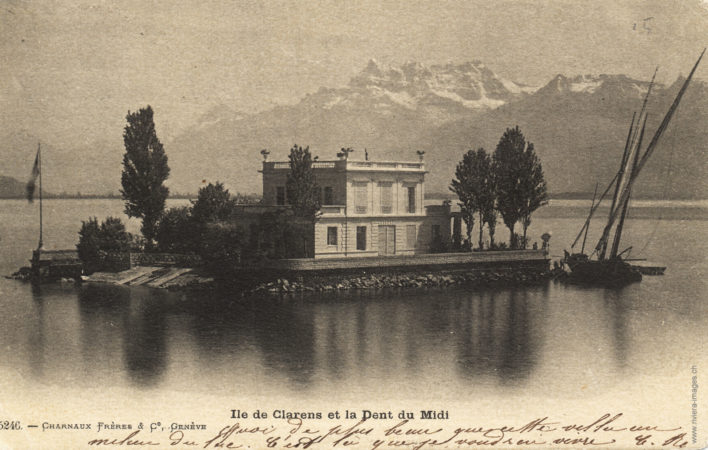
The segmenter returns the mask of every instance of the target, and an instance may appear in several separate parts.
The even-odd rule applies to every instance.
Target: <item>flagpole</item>
[[[41,151],[41,147],[38,141],[38,156],[39,178],[39,212],[40,220],[39,237],[38,250],[43,250],[43,215],[42,192],[42,174]]]

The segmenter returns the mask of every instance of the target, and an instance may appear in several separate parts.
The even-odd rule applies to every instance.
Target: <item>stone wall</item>
[[[445,253],[433,253],[410,256],[369,257],[357,258],[317,259],[308,258],[267,261],[267,268],[284,271],[319,271],[390,267],[407,267],[418,266],[433,267],[437,266],[444,267],[460,266],[465,267],[479,265],[484,266],[488,265],[512,267],[521,266],[543,266],[548,267],[549,263],[548,255],[542,250],[514,250],[510,251],[496,251]]]
[[[104,272],[118,272],[130,269],[131,265],[130,255],[124,252],[118,253],[117,252],[107,253],[103,253],[100,255],[101,261],[98,270]]]

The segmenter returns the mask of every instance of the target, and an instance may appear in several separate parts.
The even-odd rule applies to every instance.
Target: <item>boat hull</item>
[[[570,278],[572,281],[590,284],[603,285],[622,285],[642,281],[642,275],[639,271],[626,262],[619,258],[600,261],[587,259],[573,260],[572,258],[567,261],[570,272]]]

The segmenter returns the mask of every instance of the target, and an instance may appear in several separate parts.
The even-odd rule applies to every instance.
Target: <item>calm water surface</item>
[[[586,288],[550,282],[534,287],[475,290],[389,290],[275,298],[242,298],[226,294],[187,294],[117,286],[55,284],[40,287],[0,278],[0,293],[4,313],[0,315],[0,365],[6,385],[20,379],[24,385],[57,389],[110,386],[156,393],[169,391],[247,393],[294,398],[317,396],[334,397],[354,391],[408,398],[426,395],[439,399],[516,397],[531,401],[538,397],[592,395],[598,392],[620,392],[638,386],[685,383],[691,364],[708,363],[703,344],[708,338],[708,307],[705,302],[708,240],[708,230],[696,211],[685,214],[663,207],[663,220],[637,219],[629,222],[626,244],[635,246],[635,254],[668,266],[664,277],[651,277],[621,289]],[[36,241],[36,204],[0,200],[0,272],[5,276],[25,264]],[[122,215],[122,203],[116,200],[47,200],[45,241],[49,249],[73,247],[81,220],[91,216]],[[546,230],[552,231],[552,254],[561,254],[585,218],[560,204],[538,215],[529,232],[534,239]],[[499,238],[506,239],[505,229],[499,226]],[[132,220],[128,226],[135,232],[139,224]],[[599,234],[599,223],[590,234]]]

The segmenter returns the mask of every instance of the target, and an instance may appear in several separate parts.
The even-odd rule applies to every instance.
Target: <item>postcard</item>
[[[695,449],[708,447],[708,301],[708,151],[708,60],[708,3],[704,1],[339,1],[27,1],[5,0],[0,7],[0,273],[0,449],[176,448],[181,449],[426,449],[500,448]]]

